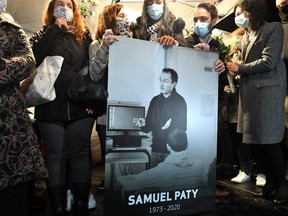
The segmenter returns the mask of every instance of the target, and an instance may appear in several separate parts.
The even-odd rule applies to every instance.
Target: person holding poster
[[[181,46],[193,48],[200,50],[212,51],[219,52],[219,44],[217,40],[213,39],[211,32],[213,27],[216,23],[218,15],[218,11],[214,4],[208,3],[199,3],[194,13],[193,19],[195,24],[193,28],[193,33],[186,38],[181,41],[181,37],[177,38],[179,45]],[[223,62],[225,57],[220,56],[220,58],[215,62],[214,67],[215,71],[220,73],[225,71],[225,66]]]
[[[178,45],[178,43],[173,37],[173,26],[176,19],[175,15],[168,9],[168,5],[166,0],[145,0],[143,4],[142,15],[138,17],[135,23],[130,27],[133,31],[133,38],[150,41],[154,41],[158,42],[163,45],[166,46]]]
[[[182,46],[192,48],[199,50],[211,51],[218,52],[219,50],[219,42],[212,37],[211,32],[213,28],[217,21],[218,11],[214,4],[208,3],[203,3],[198,4],[195,10],[193,17],[194,23],[193,32],[187,38],[183,39],[181,37],[177,38],[179,45]],[[222,73],[226,70],[224,62],[224,56],[221,56],[219,52],[219,59],[216,60],[214,64],[214,70],[219,73],[220,73],[219,78],[219,103],[221,100],[221,96],[224,91],[224,86],[228,83],[226,73]],[[219,187],[216,191],[216,196],[226,196],[230,193],[224,188]],[[219,123],[222,123],[222,120],[220,118]]]
[[[239,94],[239,114],[237,131],[243,134],[243,143],[251,146],[252,151],[258,153],[261,158],[261,166],[265,167],[266,183],[261,192],[256,192],[256,196],[269,196],[276,188],[276,194],[273,200],[274,204],[281,204],[288,201],[288,182],[285,178],[285,164],[279,143],[283,140],[285,128],[285,113],[284,104],[286,93],[286,72],[285,65],[281,57],[283,36],[284,35],[281,23],[277,22],[266,23],[265,18],[267,6],[265,0],[242,0],[235,8],[235,24],[239,27],[246,28],[241,43],[241,50],[244,55],[243,63],[239,64],[228,62],[226,67],[236,75],[240,75]]]
[[[129,22],[128,20],[122,4],[115,3],[110,5],[105,6],[101,14],[99,15],[97,28],[95,36],[96,40],[91,43],[89,49],[90,64],[91,78],[96,81],[97,81],[104,77],[107,81],[108,77],[108,68],[109,50],[109,46],[118,40],[116,36],[119,35],[130,37],[132,36],[131,32],[129,29]],[[106,131],[106,105],[104,104],[100,107],[93,113],[97,116],[96,125],[96,129],[100,140],[101,150],[101,155],[103,164],[105,164],[105,153]],[[96,187],[101,190],[104,190],[104,180]]]
[[[169,153],[166,146],[167,142],[167,138],[170,133],[177,128],[186,131],[187,127],[187,105],[185,99],[179,94],[177,92],[175,87],[176,87],[178,80],[178,75],[176,71],[170,68],[164,68],[159,78],[160,86],[161,93],[153,98],[150,103],[147,114],[146,119],[142,119],[138,122],[137,126],[141,127],[141,130],[146,133],[152,132],[152,144],[151,163],[151,167],[154,167],[158,165],[158,163],[163,162]]]

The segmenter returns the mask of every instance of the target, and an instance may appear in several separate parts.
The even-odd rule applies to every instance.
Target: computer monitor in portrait
[[[118,105],[108,105],[108,121],[107,130],[109,131],[122,132],[118,134],[120,135],[116,135],[112,137],[113,141],[113,146],[137,146],[141,145],[141,138],[137,132],[139,132],[142,130],[136,125],[140,118],[145,118],[145,108],[146,107],[142,106],[122,105],[116,104]],[[133,133],[128,133],[130,132],[135,132]]]

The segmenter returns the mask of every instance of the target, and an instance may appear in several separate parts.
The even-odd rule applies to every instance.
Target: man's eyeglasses
[[[171,83],[171,81],[167,79],[163,79],[159,78],[158,80],[160,83],[164,83],[167,84]]]

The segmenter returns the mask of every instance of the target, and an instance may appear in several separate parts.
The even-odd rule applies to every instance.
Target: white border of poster
[[[108,93],[109,91],[108,105],[115,104],[137,106],[144,106],[147,113],[151,98],[160,93],[159,78],[163,68],[173,68],[178,74],[178,82],[175,90],[185,99],[187,106],[187,123],[188,151],[191,158],[201,162],[203,168],[201,175],[203,180],[201,185],[181,185],[181,179],[175,181],[175,187],[162,187],[167,179],[160,179],[154,178],[156,186],[144,188],[138,188],[139,184],[134,176],[149,169],[151,149],[151,134],[138,133],[144,137],[148,138],[141,142],[141,146],[129,146],[117,147],[113,146],[113,137],[116,133],[107,130],[105,166],[105,199],[104,207],[105,215],[110,216],[120,215],[131,216],[151,215],[155,216],[186,215],[212,210],[214,208],[216,176],[217,117],[218,107],[218,74],[213,71],[213,64],[218,57],[218,53],[199,51],[189,48],[179,47],[165,48],[157,43],[123,37],[119,37],[119,41],[110,47],[109,56]],[[126,175],[124,183],[118,180]]]

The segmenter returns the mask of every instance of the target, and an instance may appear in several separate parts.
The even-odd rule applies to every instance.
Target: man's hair
[[[234,9],[234,14],[235,12],[237,7],[239,7],[243,10],[249,13],[249,21],[253,30],[256,31],[260,30],[263,25],[264,25],[267,11],[267,4],[265,0],[242,0],[241,2],[236,5]]]
[[[217,18],[218,16],[218,11],[215,5],[214,5],[210,3],[199,3],[197,6],[197,8],[201,8],[205,9],[209,14],[210,12],[211,18],[212,19]]]
[[[173,69],[169,68],[165,68],[161,71],[163,72],[172,74],[171,75],[172,84],[174,82],[176,82],[177,84],[178,80],[178,76],[177,72]]]
[[[167,142],[169,146],[170,146],[173,151],[177,152],[184,151],[187,147],[188,143],[187,139],[187,135],[185,131],[184,130],[176,129],[175,130],[171,132],[168,136]]]

